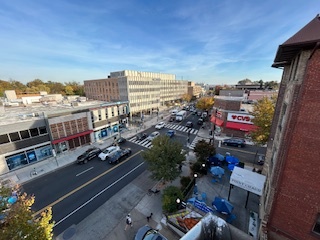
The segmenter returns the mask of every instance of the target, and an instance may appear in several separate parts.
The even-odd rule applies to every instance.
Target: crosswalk
[[[152,146],[152,142],[146,139],[142,140],[137,140],[135,136],[127,140],[131,142],[139,145],[150,149]]]
[[[198,141],[203,140],[204,140],[209,143],[210,139],[197,136],[196,136],[190,145],[188,145],[189,149],[193,149],[192,150],[194,149],[196,144],[197,144]]]
[[[192,134],[196,135],[198,132],[198,130],[191,128],[190,128],[183,126],[175,124],[167,124],[166,123],[165,128],[172,129],[178,131],[186,132],[190,131],[190,134]]]

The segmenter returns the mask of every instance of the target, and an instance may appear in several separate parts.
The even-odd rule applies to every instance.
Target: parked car
[[[173,130],[168,130],[166,134],[166,136],[170,137],[171,138],[175,135],[175,131]]]
[[[174,122],[175,120],[175,116],[170,116],[169,122]]]
[[[189,120],[186,124],[186,127],[191,128],[193,127],[193,123],[190,121]]]
[[[126,142],[126,139],[122,137],[121,137],[116,140],[116,144],[122,144]]]
[[[164,122],[160,122],[154,127],[157,129],[161,129],[165,127],[165,123]]]
[[[147,134],[143,133],[138,133],[136,136],[136,140],[140,140],[140,141],[145,139],[149,136]]]
[[[84,152],[84,153],[77,157],[77,161],[75,161],[79,164],[84,164],[91,160],[92,159],[96,157],[101,153],[101,149],[97,148],[89,148],[89,149]]]
[[[223,145],[232,146],[241,147],[245,147],[246,145],[246,143],[244,139],[232,138],[230,139],[225,139],[222,143]]]
[[[197,122],[198,125],[203,125],[203,119],[201,118],[199,118]]]
[[[119,163],[122,160],[130,155],[132,151],[131,150],[130,148],[126,148],[122,149],[120,147],[120,149],[116,151],[110,155],[109,154],[108,161],[111,164],[115,163]]]
[[[111,146],[107,148],[102,151],[98,156],[102,161],[106,160],[109,156],[121,148],[118,146]]]
[[[156,131],[154,132],[152,132],[147,138],[148,141],[151,141],[160,135],[160,133]]]
[[[143,226],[144,227],[139,228],[134,238],[134,240],[167,240],[167,238],[166,238],[157,231],[159,230],[156,230],[147,225]]]
[[[199,110],[197,113],[198,116],[201,116],[202,114],[201,110],[200,112]]]

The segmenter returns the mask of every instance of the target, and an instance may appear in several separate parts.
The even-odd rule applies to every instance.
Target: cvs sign
[[[227,117],[227,121],[243,123],[249,124],[253,124],[251,121],[251,119],[255,118],[252,115],[246,114],[232,113],[228,113]]]

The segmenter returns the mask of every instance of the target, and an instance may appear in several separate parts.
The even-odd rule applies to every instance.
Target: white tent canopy
[[[234,167],[234,169],[230,178],[230,184],[231,184],[258,195],[261,196],[263,192],[264,185],[266,178],[265,176],[245,169],[238,167]]]

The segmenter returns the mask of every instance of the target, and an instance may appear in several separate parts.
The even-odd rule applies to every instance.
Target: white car
[[[151,141],[160,135],[160,133],[156,131],[154,132],[152,132],[147,138],[148,141]]]
[[[119,150],[120,150],[120,147],[118,146],[111,146],[107,148],[102,151],[98,156],[102,161],[106,160],[106,158],[114,153]]]
[[[165,123],[164,122],[160,122],[154,127],[157,129],[161,129],[165,127]]]

